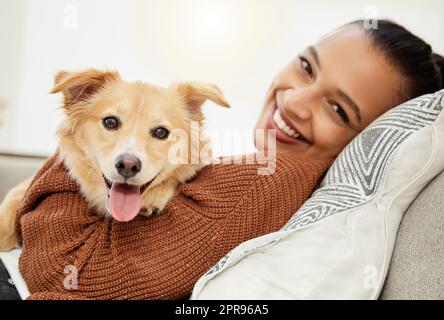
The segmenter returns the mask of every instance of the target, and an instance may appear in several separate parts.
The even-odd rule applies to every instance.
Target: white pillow
[[[428,182],[444,169],[444,103],[444,89],[437,93],[421,96],[390,110],[380,117],[352,141],[338,157],[328,172],[320,187],[313,195],[295,214],[281,231],[263,236],[243,243],[234,249],[196,283],[191,299],[377,299],[384,283],[393,249],[397,230],[405,210]]]

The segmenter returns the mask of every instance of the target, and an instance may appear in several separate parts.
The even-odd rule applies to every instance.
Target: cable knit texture
[[[159,215],[148,217],[139,216],[130,222],[118,222],[110,218],[101,218],[89,207],[79,192],[79,187],[69,175],[62,161],[55,155],[46,162],[33,181],[17,213],[17,230],[23,246],[19,267],[31,293],[30,299],[179,299],[189,297],[195,282],[221,258],[239,244],[246,240],[279,230],[312,193],[332,161],[328,160],[314,161],[300,158],[291,154],[277,155],[275,174],[259,176],[257,171],[264,164],[213,164],[206,167],[190,182],[179,186],[179,194],[170,201],[164,211]]]

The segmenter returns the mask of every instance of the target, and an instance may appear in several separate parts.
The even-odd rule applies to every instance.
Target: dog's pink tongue
[[[110,191],[109,202],[109,208],[114,219],[121,222],[125,222],[130,221],[135,218],[141,209],[141,202],[140,187],[126,184],[118,183],[113,183]]]

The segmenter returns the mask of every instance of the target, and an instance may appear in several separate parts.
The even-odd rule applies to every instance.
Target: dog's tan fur
[[[108,205],[108,189],[102,174],[111,180],[121,182],[114,166],[117,155],[127,152],[136,153],[140,158],[142,165],[141,171],[127,183],[138,185],[142,185],[155,178],[142,195],[142,214],[149,215],[155,210],[160,212],[175,193],[177,185],[193,177],[202,166],[206,164],[199,151],[205,150],[207,157],[209,152],[208,141],[200,135],[195,137],[190,128],[191,121],[196,121],[202,130],[204,117],[201,111],[202,104],[208,99],[222,106],[229,107],[219,89],[212,85],[196,83],[177,83],[165,88],[139,82],[126,82],[115,72],[89,70],[77,73],[59,72],[55,78],[55,85],[51,93],[62,92],[64,97],[63,107],[66,115],[58,130],[59,144],[59,153],[71,175],[79,184],[81,192],[91,207],[94,207],[99,215],[109,216]],[[15,213],[32,179],[30,179],[10,191],[0,207],[0,250],[9,250],[16,245],[17,239],[15,232]],[[177,142],[173,139],[160,140],[150,136],[150,130],[159,125],[175,130],[179,129],[187,134],[188,151],[185,156],[187,163],[173,164],[168,159],[169,149]],[[122,124],[118,130],[106,130],[101,123],[103,118],[109,116],[118,116]],[[190,161],[193,154],[198,154],[200,161]]]

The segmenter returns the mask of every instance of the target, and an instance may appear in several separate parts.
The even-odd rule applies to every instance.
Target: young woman
[[[379,20],[376,29],[366,29],[364,21],[352,22],[330,33],[297,55],[275,78],[267,93],[263,109],[257,122],[256,129],[276,129],[276,152],[296,155],[300,158],[313,160],[332,159],[361,131],[380,115],[391,108],[414,97],[442,89],[444,85],[444,58],[432,52],[431,46],[402,27],[390,21]],[[270,207],[275,215],[281,215],[280,220],[271,225],[267,223],[256,224],[257,220],[264,222],[271,214],[259,216],[240,227],[234,219],[227,220],[226,234],[212,233],[208,239],[220,238],[216,243],[231,242],[226,246],[219,246],[216,255],[213,250],[206,253],[213,255],[210,262],[188,279],[184,289],[165,296],[143,295],[141,297],[160,298],[183,297],[192,292],[189,281],[206,270],[230,249],[246,239],[277,230],[295,210],[287,196],[299,191],[292,188],[290,184],[274,186],[272,179],[284,179],[278,181],[293,181],[288,172],[289,165],[286,170],[278,172],[277,177],[261,181],[266,183],[249,197],[279,203],[281,207]],[[217,204],[206,192],[225,195],[233,190],[223,183],[224,190],[217,190],[222,184],[217,183],[217,179],[228,179],[216,169],[206,170],[183,188],[180,200],[173,199],[169,211],[186,210],[212,210],[216,213],[222,210],[222,201],[233,201],[219,196]],[[0,262],[0,299],[19,299],[19,295],[11,281],[8,272],[18,274],[18,270],[7,270]],[[247,229],[251,224],[257,227],[253,232],[244,231],[243,237],[230,237],[236,228]],[[258,149],[269,149],[268,140],[257,135],[255,142]],[[203,255],[183,266],[186,273],[205,259]],[[163,244],[171,250],[187,250],[189,242],[177,244]],[[243,207],[236,204],[238,214],[251,215],[250,212],[242,212],[242,208],[248,211],[254,209],[251,205]],[[162,227],[162,217],[153,223],[153,232]],[[50,294],[34,298],[60,298]],[[116,298],[109,293],[100,297]],[[211,229],[197,229],[201,234]],[[207,215],[207,224],[214,223]],[[169,221],[165,230],[170,234]],[[299,205],[308,197],[307,192]],[[289,204],[284,209],[282,202]],[[197,252],[190,251],[195,257]],[[176,272],[179,266],[170,272]],[[189,198],[196,200],[190,203]],[[183,216],[182,211],[178,218]]]

